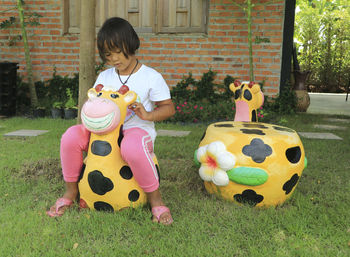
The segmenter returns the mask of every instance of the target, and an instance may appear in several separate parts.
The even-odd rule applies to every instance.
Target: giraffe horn
[[[255,83],[254,81],[250,81],[249,85],[247,86],[250,88],[252,88]]]
[[[236,79],[235,81],[234,79],[234,83],[235,87],[239,87],[241,84],[241,82],[240,81]]]
[[[98,84],[95,88],[96,92],[100,92],[104,86],[102,84]]]

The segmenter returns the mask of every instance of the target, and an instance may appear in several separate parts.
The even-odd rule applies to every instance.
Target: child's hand
[[[151,113],[146,111],[142,103],[140,103],[136,102],[128,106],[128,108],[135,112],[135,113],[140,119],[145,120],[151,120]]]

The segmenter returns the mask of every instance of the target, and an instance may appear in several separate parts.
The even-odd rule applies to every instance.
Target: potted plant
[[[73,98],[73,94],[69,87],[68,89],[67,87],[66,92],[67,98],[67,102],[65,103],[64,114],[65,119],[73,119],[77,117],[77,112],[78,110],[77,105],[77,101]]]
[[[46,108],[42,106],[38,106],[33,109],[33,114],[34,118],[41,118],[45,117],[46,113]]]
[[[297,57],[297,52],[295,44],[294,43],[293,50],[293,66],[294,86],[294,90],[296,95],[297,101],[297,111],[302,112],[306,112],[306,111],[310,104],[310,98],[307,91],[307,85],[306,83],[311,73],[311,71],[305,70],[300,70],[300,66]]]
[[[63,118],[63,103],[58,101],[57,101],[53,103],[52,106],[51,110],[52,118]]]

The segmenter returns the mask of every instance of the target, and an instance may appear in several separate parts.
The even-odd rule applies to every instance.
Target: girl
[[[107,64],[113,67],[100,73],[95,83],[94,87],[99,84],[118,89],[123,85],[127,85],[129,89],[136,92],[140,100],[128,107],[130,111],[123,127],[124,137],[121,144],[121,153],[123,158],[128,164],[133,172],[135,179],[146,194],[152,209],[153,221],[168,225],[173,222],[169,209],[165,206],[160,195],[158,177],[154,163],[146,157],[153,152],[153,147],[156,136],[154,121],[162,121],[174,115],[175,111],[168,86],[160,73],[140,63],[135,54],[140,44],[138,36],[129,22],[121,18],[116,17],[106,20],[98,33],[97,44],[100,56]],[[63,196],[57,200],[47,213],[51,217],[61,216],[68,207],[72,205],[78,194],[78,179],[83,162],[82,152],[88,150],[90,133],[81,125],[77,125],[69,128],[62,136],[60,153],[61,157],[62,171],[66,185],[66,191]],[[155,104],[159,107],[154,109]]]

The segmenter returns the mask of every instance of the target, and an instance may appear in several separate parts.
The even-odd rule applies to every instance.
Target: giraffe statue
[[[147,201],[145,194],[133,177],[132,171],[125,161],[121,158],[120,146],[123,136],[123,125],[127,112],[127,106],[135,102],[137,96],[135,92],[128,90],[127,86],[124,86],[117,92],[100,84],[88,91],[89,100],[83,106],[81,114],[83,124],[91,133],[88,153],[85,162],[85,167],[78,185],[80,194],[80,207],[98,210],[117,211],[123,208],[131,207],[133,208],[145,204]],[[157,163],[154,155],[155,164]]]
[[[257,109],[264,103],[264,97],[259,85],[253,82],[243,83],[236,81],[230,85],[230,90],[235,94],[236,112],[234,121],[217,122],[209,125],[204,134],[198,148],[195,152],[194,160],[199,168],[199,174],[208,193],[217,195],[219,197],[236,203],[262,207],[279,205],[291,197],[300,178],[303,170],[307,166],[307,161],[302,143],[296,131],[288,128],[271,124],[257,122]]]
[[[244,121],[249,122],[247,121],[257,122],[258,120],[257,113],[257,109],[263,105],[264,101],[264,96],[260,88],[260,85],[253,82],[246,83],[242,83],[236,79],[233,84],[232,82],[229,87],[234,94],[235,103],[236,107],[236,111],[234,121]]]

